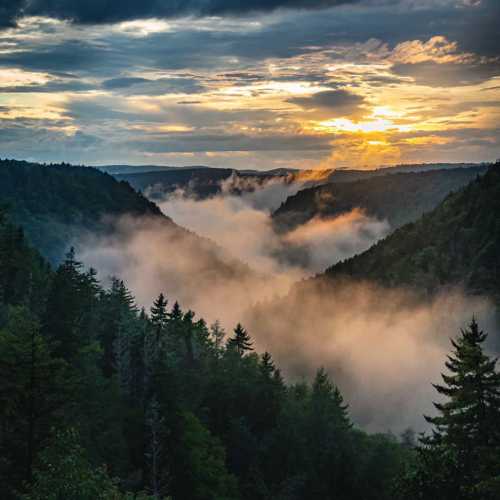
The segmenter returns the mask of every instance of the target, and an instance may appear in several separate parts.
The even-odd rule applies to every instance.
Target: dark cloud
[[[319,12],[290,12],[279,15],[279,22],[232,30],[215,30],[196,29],[195,20],[192,26],[187,24],[180,30],[152,33],[144,37],[135,37],[114,32],[102,33],[97,44],[83,38],[76,40],[65,40],[58,44],[40,38],[33,42],[28,37],[21,41],[18,50],[0,54],[0,65],[49,72],[70,72],[110,79],[126,73],[134,66],[176,71],[195,68],[199,70],[217,68],[231,80],[231,73],[240,74],[242,82],[251,82],[255,75],[241,69],[247,64],[271,58],[288,58],[312,52],[331,45],[362,43],[373,37],[386,42],[390,47],[407,40],[426,40],[438,34],[459,42],[461,50],[471,50],[481,55],[500,54],[499,30],[492,23],[492,19],[498,19],[500,1],[483,1],[478,7],[452,8],[433,4],[432,8],[425,5],[416,10],[404,8],[404,0],[391,2],[387,5],[365,0],[353,7]],[[325,75],[293,75],[278,77],[293,80],[299,78],[321,82]],[[38,28],[39,34],[56,29],[49,24]],[[332,60],[343,58],[341,53],[332,55]],[[239,65],[230,64],[235,57]]]
[[[500,75],[500,66],[497,61],[485,63],[440,63],[433,61],[427,61],[423,62],[410,64],[397,64],[393,66],[392,71],[398,75],[411,77],[419,84],[436,87],[444,87],[468,85],[478,84],[488,80],[493,77]]]
[[[127,145],[134,150],[151,153],[213,152],[256,151],[305,151],[309,150],[316,151],[327,151],[331,149],[332,136],[300,135],[251,136],[240,134],[200,135],[190,134],[166,134],[162,136],[152,137],[148,140],[132,141]]]
[[[14,26],[16,17],[22,13],[22,9],[25,4],[25,0],[0,0],[0,27],[7,27]]]
[[[206,90],[206,87],[195,79],[191,78],[169,78],[149,79],[138,77],[120,77],[106,80],[102,84],[104,89],[117,91],[129,95],[162,95],[172,93],[176,93],[193,94],[200,93]]]
[[[42,84],[34,84],[24,85],[8,86],[6,87],[0,86],[0,93],[35,93],[80,92],[90,91],[95,89],[95,86],[78,80],[72,81],[52,81]]]
[[[102,146],[103,140],[93,135],[80,131],[68,136],[64,131],[55,129],[54,122],[48,122],[40,119],[34,128],[34,123],[30,123],[30,119],[15,119],[6,124],[0,120],[0,142],[13,156],[21,158],[34,157],[42,159],[56,159],[77,161],[90,151],[98,151]]]
[[[318,9],[331,7],[343,4],[354,3],[360,0],[207,0],[124,0],[118,1],[82,0],[1,0],[0,9],[4,25],[11,25],[17,16],[28,15],[48,16],[63,19],[68,19],[78,23],[89,24],[109,23],[144,18],[170,18],[189,15],[200,16],[238,15],[256,12],[271,11],[282,8],[309,9]]]
[[[361,106],[364,102],[364,98],[361,96],[342,89],[317,92],[309,97],[298,97],[290,99],[288,101],[305,109],[314,109],[324,111],[330,116],[349,116],[363,112]]]
[[[49,72],[53,74],[62,73],[72,73],[76,72],[85,74],[114,73],[117,65],[125,65],[126,61],[122,61],[123,55],[120,50],[114,50],[109,47],[105,49],[88,43],[83,40],[69,40],[56,45],[48,43],[38,42],[31,45],[28,41],[20,46],[24,50],[0,53],[0,65],[19,67],[27,70]],[[110,57],[114,62],[109,62]]]

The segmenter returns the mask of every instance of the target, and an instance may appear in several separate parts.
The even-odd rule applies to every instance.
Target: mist
[[[318,366],[324,366],[344,394],[355,422],[371,431],[401,431],[408,427],[421,431],[427,429],[422,414],[433,414],[433,402],[439,397],[431,384],[440,382],[446,356],[451,350],[450,339],[458,336],[461,328],[468,326],[474,314],[485,331],[492,331],[494,324],[493,307],[487,299],[479,297],[468,297],[459,289],[449,289],[431,297],[422,296],[411,290],[400,288],[387,288],[371,283],[343,279],[330,284],[314,281],[295,287],[286,298],[267,301],[249,311],[245,317],[245,324],[255,337],[257,350],[270,350],[290,380],[299,380],[311,377]]]
[[[449,339],[457,335],[475,313],[484,328],[492,325],[491,308],[486,299],[466,297],[460,290],[448,290],[432,297],[421,297],[411,290],[383,288],[372,283],[341,281],[328,286],[319,280],[303,281],[338,261],[365,250],[391,230],[388,222],[368,217],[360,208],[333,218],[315,218],[285,234],[275,233],[270,214],[297,186],[273,181],[237,196],[227,182],[218,196],[203,200],[193,199],[180,189],[166,197],[158,206],[178,224],[208,239],[201,239],[175,226],[156,219],[127,217],[112,221],[115,230],[106,237],[92,237],[80,242],[81,257],[85,264],[97,268],[102,281],[113,275],[123,278],[141,305],[148,307],[160,292],[165,293],[171,304],[177,299],[183,309],[192,309],[209,323],[219,319],[229,335],[237,322],[242,322],[254,340],[257,352],[270,351],[289,382],[311,378],[318,367],[324,366],[342,391],[356,423],[371,431],[400,431],[409,426],[419,430],[425,429],[422,413],[431,413],[436,394],[430,383],[437,382],[450,346]]]

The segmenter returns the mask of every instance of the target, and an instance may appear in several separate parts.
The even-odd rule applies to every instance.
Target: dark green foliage
[[[227,344],[228,348],[233,349],[242,357],[245,353],[245,352],[253,350],[251,339],[246,330],[245,330],[239,322],[234,331],[234,336],[228,340]]]
[[[137,308],[133,297],[121,279],[113,279],[107,289],[98,282],[94,271],[85,271],[72,251],[53,272],[12,227],[0,234],[3,264],[22,280],[2,277],[3,288],[11,291],[0,298],[4,319],[0,327],[0,478],[3,498],[65,498],[79,500],[145,498],[138,492],[145,491],[156,499],[243,500],[342,499],[392,500],[392,483],[406,463],[411,463],[413,450],[384,435],[370,436],[354,428],[339,390],[324,370],[319,370],[313,383],[286,384],[270,353],[255,354],[249,333],[239,324],[225,347],[221,325],[209,327],[191,311],[182,309],[176,301],[168,312],[166,297],[159,295],[149,314]],[[486,491],[496,488],[495,479],[489,477],[476,486]],[[38,283],[36,292],[30,284],[36,274]]]
[[[103,218],[128,214],[161,217],[161,213],[158,207],[136,192],[125,182],[117,182],[113,177],[94,168],[65,165],[42,165],[14,160],[0,160],[0,200],[8,206],[13,222],[22,226],[30,241],[53,263],[59,263],[64,254],[68,249],[68,242],[81,236],[82,232],[97,232],[109,229],[109,225]]]
[[[236,478],[227,472],[225,460],[225,451],[220,441],[211,434],[191,412],[185,412],[180,415],[178,424],[179,428],[179,434],[173,454],[173,475],[175,479],[172,484],[172,497],[181,500],[231,500],[239,498]]]
[[[498,498],[500,490],[500,373],[496,371],[496,361],[484,354],[482,345],[486,337],[473,319],[468,329],[462,331],[461,336],[452,342],[454,351],[445,364],[449,374],[442,374],[444,384],[433,386],[444,398],[443,402],[433,403],[439,415],[425,418],[432,426],[432,435],[422,437],[417,463],[402,481],[401,489],[405,498],[439,498],[445,500],[492,500]]]
[[[159,342],[162,335],[166,327],[168,318],[167,307],[167,301],[161,292],[157,300],[153,304],[151,308],[151,322],[155,331],[156,341]]]
[[[34,461],[37,453],[49,436],[52,425],[65,423],[68,408],[73,398],[72,392],[76,386],[72,373],[65,361],[51,355],[50,343],[41,335],[38,321],[26,307],[18,307],[9,309],[7,325],[0,331],[0,409],[2,428],[2,436],[0,440],[0,451],[4,461],[0,473],[3,478],[9,477],[12,484],[19,485],[22,480],[30,480]]]
[[[302,190],[287,199],[274,213],[273,218],[276,228],[283,231],[292,229],[315,217],[332,217],[358,209],[363,210],[367,215],[388,221],[392,227],[398,227],[406,223],[417,220],[421,215],[433,209],[451,192],[459,189],[471,181],[478,175],[486,172],[487,166],[483,166],[419,172],[395,173],[393,168],[378,171],[387,174],[369,177],[370,173],[350,182],[344,182],[340,179],[345,172],[334,172],[331,183]]]
[[[33,483],[28,494],[22,495],[22,500],[134,500],[147,500],[152,498],[142,494],[134,495],[122,494],[114,481],[109,476],[104,467],[94,468],[89,461],[85,451],[80,444],[78,434],[73,428],[59,433],[54,438],[52,444],[41,453],[38,460],[38,466],[35,472]]]
[[[225,168],[191,167],[164,169],[166,168],[150,167],[150,171],[133,171],[113,174],[116,178],[127,182],[136,189],[143,192],[148,191],[149,196],[153,199],[163,200],[165,195],[179,189],[183,190],[189,196],[202,199],[219,194],[222,190],[222,182],[234,177],[235,181],[231,190],[232,194],[239,194],[243,191],[253,191],[256,185],[263,184],[271,179],[282,177],[287,181],[291,172],[287,169],[262,172],[243,172]],[[115,169],[107,170],[111,173]]]
[[[375,281],[388,285],[411,285],[420,290],[434,291],[442,285],[462,284],[469,292],[485,294],[500,299],[500,165],[491,166],[486,174],[478,178],[459,191],[448,196],[437,208],[414,223],[407,224],[363,253],[329,268],[320,279],[328,281],[345,276]]]
[[[23,230],[17,227],[8,221],[8,213],[0,208],[0,304],[11,305],[27,305],[38,314],[42,311],[49,282],[49,267],[39,254],[26,243]],[[4,320],[1,309],[0,311],[0,326]]]

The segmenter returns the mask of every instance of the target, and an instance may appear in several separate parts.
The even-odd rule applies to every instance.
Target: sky
[[[0,0],[0,156],[34,161],[103,164],[207,165],[240,168],[371,168],[395,163],[493,161],[500,155],[500,0],[107,0]]]

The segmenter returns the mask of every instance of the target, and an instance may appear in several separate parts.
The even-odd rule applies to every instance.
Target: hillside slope
[[[92,236],[106,244],[105,240],[114,239],[112,243],[119,246],[125,244],[136,230],[148,228],[150,234],[162,235],[162,243],[170,247],[164,249],[179,255],[196,255],[196,259],[190,266],[190,273],[196,273],[200,282],[213,282],[215,274],[219,279],[232,281],[252,274],[248,267],[235,259],[213,242],[179,226],[161,212],[156,205],[137,192],[127,183],[91,167],[78,167],[67,165],[46,165],[10,160],[0,160],[0,206],[6,206],[9,219],[15,224],[22,227],[27,238],[52,264],[58,264],[71,245],[80,242],[83,238]],[[183,273],[181,269],[179,275],[182,280]]]
[[[273,220],[277,230],[284,231],[292,229],[315,217],[332,217],[360,207],[367,215],[386,220],[394,227],[398,227],[419,217],[424,213],[433,209],[444,199],[447,194],[465,185],[477,176],[486,172],[488,166],[472,166],[474,167],[426,171],[422,172],[395,173],[347,182],[330,183],[302,190],[287,199],[273,214]]]
[[[345,276],[376,281],[389,286],[408,285],[431,292],[442,286],[460,284],[470,293],[487,294],[500,299],[500,164],[496,163],[484,176],[479,177],[457,192],[450,194],[436,209],[420,218],[417,222],[405,225],[363,253],[332,266],[319,279],[333,280]]]
[[[126,182],[118,182],[111,176],[89,167],[75,167],[64,164],[44,166],[38,164],[12,160],[0,160],[0,203],[7,205],[10,219],[17,225],[22,226],[29,240],[52,262],[58,261],[67,249],[69,242],[83,231],[97,232],[105,230],[107,226],[103,218],[107,216],[115,217],[127,214],[138,216],[164,217],[158,207],[136,192]]]
[[[125,180],[138,190],[147,193],[148,197],[154,200],[162,200],[170,193],[178,189],[182,190],[191,197],[201,199],[211,197],[221,193],[224,189],[235,195],[255,190],[259,186],[263,185],[270,180],[281,178],[285,184],[294,180],[294,173],[286,169],[278,169],[258,172],[249,170],[241,171],[226,168],[192,167],[193,168],[183,167],[173,169],[139,173],[114,174],[118,180]]]

